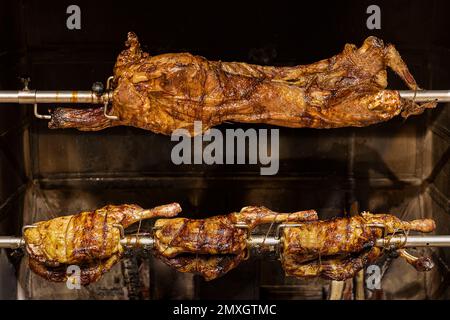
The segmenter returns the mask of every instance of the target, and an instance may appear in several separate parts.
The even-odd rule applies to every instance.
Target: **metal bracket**
[[[279,259],[282,260],[281,249],[282,249],[281,234],[281,230],[286,228],[290,228],[299,227],[303,226],[305,224],[293,223],[292,224],[286,223],[282,223],[277,226],[275,234],[275,239],[279,241],[279,243],[277,247],[276,248],[276,255],[279,256]]]
[[[104,112],[103,112],[105,117],[111,120],[119,120],[119,117],[111,115],[108,114],[108,107],[109,103],[108,99],[105,99],[104,104]],[[111,76],[107,79],[106,87],[106,91],[107,93],[110,91],[111,87],[111,83],[115,77]]]
[[[120,235],[120,239],[123,239],[125,236],[125,231],[123,226],[119,224],[113,224],[112,226],[118,229],[119,229]]]
[[[37,225],[25,225],[24,227],[23,225],[21,232],[22,230],[22,236],[26,230],[29,229],[33,228],[37,228]]]
[[[408,234],[405,230],[401,229],[398,229],[394,234],[384,235],[382,239],[384,240],[383,243],[382,248],[388,250],[394,250],[399,249],[405,247],[408,242]],[[402,241],[392,241],[392,240],[395,237],[396,240],[399,239]]]
[[[34,107],[34,115],[35,117],[40,119],[51,120],[51,115],[47,115],[39,114],[38,110],[38,106],[35,102]]]
[[[276,229],[275,235],[275,239],[280,240],[281,236],[281,230],[286,228],[299,227],[303,226],[305,224],[291,223],[293,224],[286,223],[282,223],[284,224],[279,224]]]
[[[237,222],[237,223],[233,225],[233,226],[237,228],[246,230],[247,236],[247,238],[250,238],[251,236],[251,231],[249,226],[245,223],[241,222]]]
[[[407,244],[408,240],[408,236],[407,232],[403,229],[394,230],[396,231],[392,234],[388,234],[386,230],[386,225],[382,223],[368,223],[370,224],[365,224],[361,227],[372,227],[379,228],[383,229],[382,237],[378,239],[383,239],[382,245],[380,246],[380,241],[375,241],[374,245],[378,245],[379,246],[386,250],[391,250],[398,249],[403,247]],[[402,240],[400,243],[399,241],[391,242],[391,239],[395,238],[397,240],[399,235]]]
[[[34,103],[34,116],[37,118],[41,119],[50,120],[52,116],[48,115],[44,115],[39,113],[38,111],[38,107],[37,103]],[[23,91],[29,92],[31,93],[29,88],[29,84],[31,81],[31,79],[29,78],[20,78],[20,79],[23,84]]]

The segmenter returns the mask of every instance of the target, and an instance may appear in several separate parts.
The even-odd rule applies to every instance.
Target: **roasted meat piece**
[[[336,280],[342,280],[352,277],[365,266],[373,262],[384,253],[382,249],[374,246],[376,239],[396,233],[402,230],[406,232],[412,231],[429,232],[435,230],[435,222],[430,219],[424,219],[409,221],[402,221],[393,215],[385,214],[373,214],[364,212],[360,215],[348,218],[338,218],[326,221],[315,221],[303,224],[299,227],[291,227],[283,229],[282,240],[282,264],[287,275],[302,277],[321,277]],[[421,271],[426,271],[433,267],[432,261],[427,258],[416,258],[410,255],[404,250],[399,250],[400,256],[405,257],[408,262]]]
[[[126,48],[118,57],[114,69],[114,87],[111,115],[117,116],[119,120],[111,120],[103,116],[102,108],[78,110],[61,108],[56,109],[49,124],[49,128],[77,128],[81,130],[100,130],[111,126],[128,125],[168,135],[177,129],[184,128],[194,135],[194,121],[202,121],[202,129],[206,130],[227,121],[250,123],[264,123],[286,127],[333,128],[353,126],[360,127],[388,120],[401,113],[405,117],[435,106],[433,102],[420,105],[400,97],[398,91],[387,89],[387,67],[391,68],[413,91],[419,89],[402,58],[393,45],[385,45],[382,40],[372,37],[367,38],[360,48],[348,43],[342,52],[330,58],[312,64],[289,67],[272,67],[233,62],[209,61],[204,58],[186,53],[167,54],[152,56],[142,51],[136,35],[129,32]]]
[[[157,217],[171,217],[182,211],[177,202],[149,209],[144,209],[136,205],[108,205],[94,211],[80,213],[75,215],[63,216],[50,220],[36,223],[24,231],[24,237],[29,258],[29,265],[34,272],[51,281],[67,281],[67,266],[76,264],[81,270],[81,284],[87,284],[96,281],[119,260],[123,252],[123,248],[120,243],[121,227],[126,228],[137,221]]]
[[[161,255],[158,256],[163,262],[180,272],[197,274],[202,276],[207,281],[213,280],[225,274],[239,265],[242,261],[246,259],[246,252],[245,250],[235,254],[204,255],[196,255],[192,254],[176,256],[172,258],[168,258]]]
[[[216,216],[204,219],[189,219],[185,218],[163,219],[158,219],[155,224],[154,237],[155,241],[154,248],[156,256],[160,257],[167,264],[183,272],[193,272],[201,275],[208,280],[214,279],[224,274],[239,264],[246,257],[248,233],[257,226],[261,224],[287,222],[308,221],[317,220],[317,213],[312,210],[289,213],[278,213],[263,207],[250,207],[245,207],[240,211],[224,216]],[[243,228],[238,225],[244,225],[248,228]]]

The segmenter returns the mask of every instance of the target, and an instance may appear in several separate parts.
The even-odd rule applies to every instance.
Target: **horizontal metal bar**
[[[129,236],[126,236],[122,239],[120,241],[121,244],[126,247],[136,247],[141,246],[145,248],[151,248],[154,243],[154,239],[151,237],[141,237],[133,235]],[[25,242],[22,237],[0,236],[0,248],[7,248],[16,249],[25,246]]]
[[[376,240],[375,246],[382,247],[392,246],[396,248],[405,247],[450,247],[450,235],[415,236],[395,235],[397,236],[388,237]],[[121,244],[126,247],[137,247],[141,246],[145,248],[151,248],[154,244],[154,238],[147,236],[143,236],[129,235],[120,240]],[[270,246],[277,246],[280,244],[280,240],[272,236],[254,235],[248,240],[248,245],[251,247],[259,247],[263,245]],[[10,248],[14,249],[19,248],[25,245],[24,239],[20,237],[0,236],[0,248]]]
[[[402,98],[409,99],[413,100],[417,102],[422,102],[435,101],[433,100],[440,102],[450,102],[450,90],[419,90],[421,91],[406,90],[404,91],[402,90],[398,92]]]
[[[46,103],[91,103],[95,104],[105,102],[106,98],[109,102],[112,97],[112,93],[106,93],[101,96],[98,95],[92,91],[52,91],[30,90],[19,90],[17,91],[0,91],[0,103],[14,103],[23,104]],[[418,102],[425,102],[435,100],[439,102],[450,102],[450,90],[423,90],[419,91],[407,90],[402,90],[398,92],[402,98],[409,99],[413,99]]]
[[[406,236],[402,234],[400,235],[390,236],[376,240],[375,246],[382,247],[391,246],[395,248],[420,247],[450,247],[450,235],[413,236]],[[248,242],[249,246],[253,247],[257,247],[263,245],[272,246],[276,246],[280,244],[280,239],[273,237],[266,237],[262,235],[252,235]]]
[[[377,240],[375,245],[381,247],[385,247],[391,245],[395,247],[450,247],[450,235],[443,235],[421,236],[412,236],[398,235],[396,236],[383,238]]]
[[[0,91],[0,103],[36,104],[35,103],[41,104],[46,103],[88,103],[97,104],[104,103],[106,98],[108,102],[111,98],[111,93],[106,93],[100,96],[92,91],[48,91],[26,90],[21,90],[19,91]]]
[[[151,237],[147,236],[143,236],[129,235],[130,236],[125,236],[120,242],[123,246],[128,247],[142,247],[147,249],[151,249],[153,247],[154,243],[154,239]]]
[[[137,247],[141,246],[145,248],[149,248],[153,247],[154,243],[154,238],[147,236],[142,236],[130,235],[124,237],[120,242],[123,246],[128,247]],[[249,246],[254,247],[258,247],[264,245],[271,246],[275,246],[279,244],[279,239],[272,237],[268,237],[256,235],[251,237],[248,242]],[[25,245],[25,242],[23,238],[19,237],[0,236],[0,248],[19,248]]]
[[[0,91],[0,102],[3,103],[18,103],[19,99],[19,91]]]
[[[248,240],[247,242],[250,247],[272,246],[278,246],[280,242],[280,240],[272,236],[256,235],[252,235]]]
[[[16,249],[21,247],[25,245],[24,239],[20,237],[0,236],[0,248],[7,248]]]

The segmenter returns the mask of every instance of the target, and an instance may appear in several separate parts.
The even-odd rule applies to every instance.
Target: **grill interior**
[[[21,226],[41,220],[101,207],[106,204],[135,203],[147,208],[177,200],[183,208],[182,216],[198,218],[229,213],[247,205],[261,205],[283,212],[315,208],[322,219],[344,215],[355,202],[360,209],[378,213],[393,213],[405,219],[430,217],[437,221],[436,234],[450,234],[450,165],[448,161],[450,152],[450,106],[441,103],[438,108],[407,120],[397,119],[371,127],[324,130],[280,128],[280,170],[276,176],[260,176],[257,165],[174,165],[169,156],[174,143],[168,137],[133,128],[119,127],[97,132],[80,132],[73,130],[48,130],[46,121],[33,118],[31,107],[15,105],[0,105],[0,235],[20,235]],[[426,89],[450,89],[450,40],[448,33],[450,23],[444,13],[450,11],[450,5],[443,1],[397,1],[382,4],[382,30],[370,31],[365,27],[367,1],[344,1],[337,3],[318,3],[300,7],[285,3],[262,3],[258,5],[224,3],[213,13],[199,4],[169,5],[142,2],[134,6],[124,3],[78,1],[82,11],[82,30],[70,31],[65,26],[67,1],[47,4],[35,0],[2,2],[0,13],[0,90],[20,89],[18,76],[31,76],[31,88],[46,90],[89,90],[92,83],[108,77],[128,31],[137,32],[146,51],[152,54],[187,51],[213,60],[236,61],[273,65],[293,65],[313,62],[339,52],[345,43],[360,44],[366,36],[373,34],[396,45],[419,84]],[[98,282],[80,290],[67,290],[65,284],[50,283],[32,274],[27,267],[26,257],[0,249],[0,298],[62,299],[175,299],[326,299],[330,290],[330,281],[286,278],[276,257],[253,257],[220,279],[207,283],[196,276],[176,272],[143,252],[132,253]],[[449,277],[450,250],[432,249],[436,267],[430,273],[419,273],[402,261],[388,258],[378,264],[388,267],[382,282],[382,290],[371,293],[368,297],[381,299],[426,298],[450,298]],[[228,124],[218,129],[235,128],[268,127]],[[393,76],[389,88],[403,89]]]

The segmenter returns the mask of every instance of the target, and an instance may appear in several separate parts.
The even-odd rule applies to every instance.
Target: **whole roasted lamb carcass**
[[[252,65],[244,63],[213,61],[186,53],[167,54],[152,56],[142,51],[136,35],[129,32],[126,48],[118,57],[114,69],[114,88],[110,115],[117,116],[117,121],[104,117],[102,108],[80,109],[59,108],[55,110],[49,124],[49,128],[76,128],[87,131],[98,130],[113,126],[128,125],[168,135],[177,129],[186,129],[194,135],[194,121],[201,121],[203,131],[226,121],[248,123],[263,123],[287,127],[332,128],[353,126],[360,127],[388,120],[401,113],[403,117],[420,113],[426,108],[435,107],[435,102],[419,105],[410,100],[402,99],[397,90],[387,90],[387,67],[391,68],[412,90],[420,90],[394,45],[385,45],[382,40],[372,37],[367,38],[360,48],[348,43],[342,52],[330,58],[312,64],[289,67],[275,67]]]

